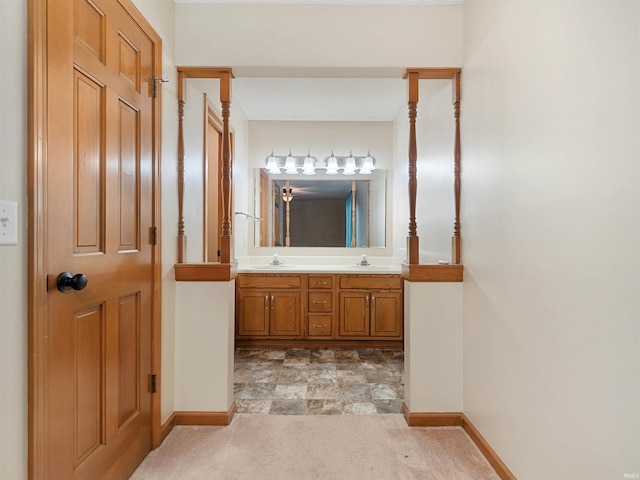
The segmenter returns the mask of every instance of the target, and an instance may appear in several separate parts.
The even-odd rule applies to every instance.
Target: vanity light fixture
[[[316,169],[324,170],[327,175],[338,175],[342,170],[342,174],[350,176],[359,173],[363,175],[371,174],[375,167],[375,160],[371,155],[369,151],[365,157],[355,157],[351,151],[347,157],[344,156],[336,157],[332,151],[331,155],[324,160],[319,162],[308,153],[306,156],[292,156],[291,150],[287,156],[275,156],[272,151],[266,160],[266,168],[269,174],[281,174],[283,168],[285,174],[293,175],[298,174],[300,170],[305,175],[316,175]]]
[[[288,193],[286,188],[283,188],[283,192],[282,195],[283,201],[288,202],[292,201],[293,197],[292,190],[290,187]]]

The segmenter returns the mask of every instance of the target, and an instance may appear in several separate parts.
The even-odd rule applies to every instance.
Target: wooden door
[[[270,331],[271,335],[294,336],[300,335],[300,308],[301,295],[299,291],[294,292],[272,292],[271,297],[271,310]]]
[[[400,337],[402,333],[401,320],[401,294],[398,292],[372,292],[370,301],[371,305],[371,318],[370,335],[374,337]]]
[[[238,291],[236,303],[237,327],[237,336],[269,336],[270,296],[269,291],[252,290],[254,291]]]
[[[339,336],[350,336],[365,337],[369,335],[369,293],[356,291],[342,291],[339,296],[340,311],[339,318]]]
[[[153,77],[159,69],[160,40],[128,0],[32,0],[35,9],[47,14],[42,45],[46,68],[43,116],[47,143],[41,152],[44,171],[34,173],[42,184],[35,185],[43,205],[34,207],[34,215],[43,214],[41,244],[33,246],[32,254],[38,259],[34,274],[46,273],[46,293],[42,293],[42,322],[34,321],[31,353],[36,359],[30,368],[32,409],[30,413],[30,471],[32,478],[65,479],[127,478],[152,448],[152,394],[154,315],[158,317],[156,289],[158,247],[151,244],[158,211],[155,178],[157,174],[156,129],[158,102],[153,99]],[[83,290],[59,291],[56,280],[61,272],[86,275],[88,283]],[[31,299],[39,300],[37,291]]]

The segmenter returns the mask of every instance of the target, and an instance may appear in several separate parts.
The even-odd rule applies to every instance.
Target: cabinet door
[[[402,333],[401,317],[401,296],[399,292],[384,292],[371,292],[370,307],[371,328],[370,335],[376,337],[400,337]]]
[[[247,292],[239,291],[237,302],[237,334],[240,336],[267,336],[269,333],[269,317],[270,311],[269,307],[270,295],[268,291],[255,291]]]
[[[369,335],[369,292],[343,292],[340,293],[340,309],[339,336],[356,336],[360,337]]]
[[[271,299],[270,303],[271,309],[271,322],[270,331],[271,335],[300,336],[300,304],[301,296],[300,292],[271,292]]]

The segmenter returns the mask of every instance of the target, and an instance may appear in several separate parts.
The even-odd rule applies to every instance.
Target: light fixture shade
[[[285,164],[284,166],[286,175],[287,174],[296,174],[299,172],[298,171],[296,167],[295,158],[291,155],[291,151],[285,160]]]
[[[345,160],[345,166],[343,172],[344,175],[351,175],[355,174],[356,166],[356,161],[351,152],[349,156]]]
[[[375,168],[375,163],[374,159],[370,154],[370,152],[368,152],[367,156],[363,159],[361,168],[360,169],[359,173],[362,174],[371,174],[372,172]]]
[[[331,156],[327,159],[327,165],[326,174],[330,175],[334,175],[338,174],[338,161],[337,159],[332,152]]]
[[[280,169],[278,165],[278,161],[276,157],[274,156],[272,151],[270,156],[266,159],[266,168],[268,169],[268,173],[273,174],[278,174],[280,173]]]
[[[302,173],[305,175],[315,175],[315,159],[308,154],[304,161]]]

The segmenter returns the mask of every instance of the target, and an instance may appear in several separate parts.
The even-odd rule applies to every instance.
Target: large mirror
[[[320,170],[313,177],[302,175],[270,174],[264,169],[255,169],[255,213],[263,220],[256,223],[255,236],[255,247],[308,247],[385,248],[386,174],[385,170],[374,170],[370,175],[329,175]]]

